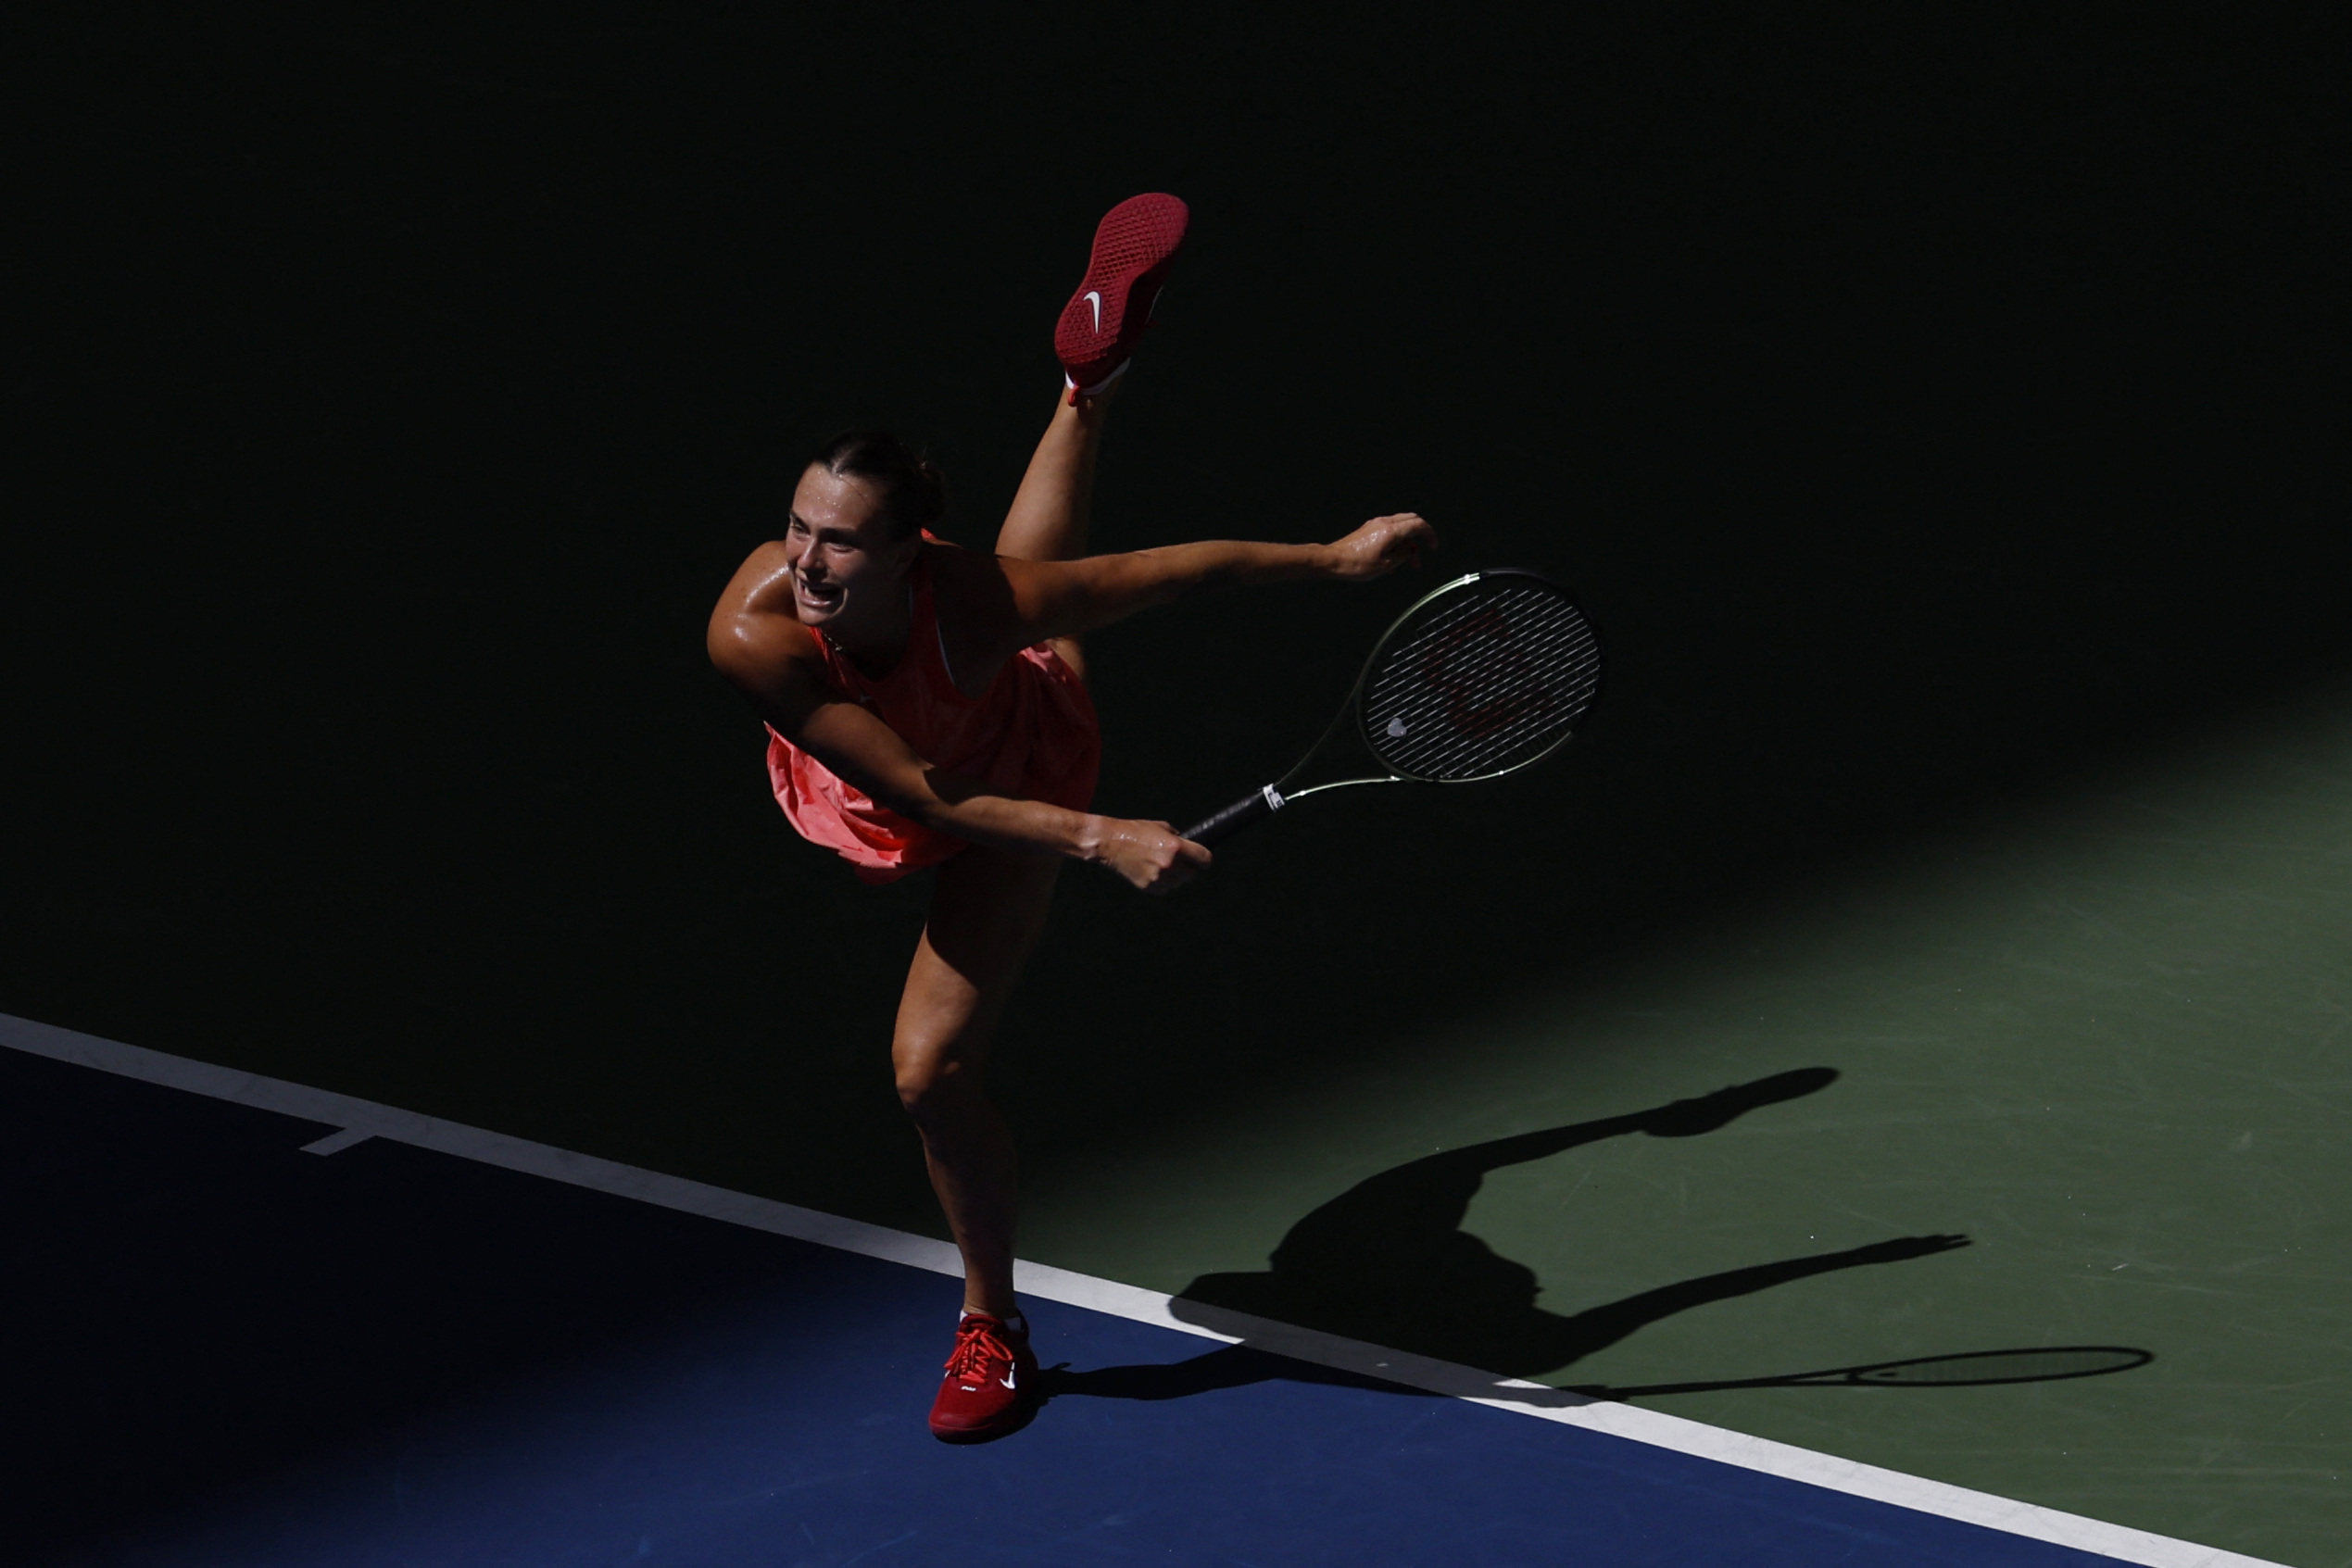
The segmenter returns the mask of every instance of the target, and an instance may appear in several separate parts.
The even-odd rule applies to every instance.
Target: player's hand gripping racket
[[[1598,696],[1603,662],[1597,638],[1586,617],[1562,588],[1529,571],[1496,569],[1462,577],[1431,591],[1404,611],[1377,643],[1341,709],[1315,744],[1288,773],[1185,831],[1184,838],[1210,846],[1306,797],[1349,785],[1392,783],[1459,783],[1497,777],[1540,761],[1568,740]],[[1300,783],[1342,731],[1351,731],[1383,771]]]

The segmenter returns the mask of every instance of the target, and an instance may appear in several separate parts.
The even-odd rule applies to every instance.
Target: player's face
[[[814,465],[804,473],[795,491],[784,542],[798,618],[805,626],[832,622],[848,628],[887,603],[893,608],[906,571],[919,546],[919,539],[894,539],[875,490],[862,480],[838,476]]]

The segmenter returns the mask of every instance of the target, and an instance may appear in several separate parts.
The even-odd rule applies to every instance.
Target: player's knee
[[[909,1048],[903,1046],[893,1054],[896,1086],[902,1105],[919,1123],[950,1113],[955,1103],[976,1085],[971,1066],[948,1049]]]

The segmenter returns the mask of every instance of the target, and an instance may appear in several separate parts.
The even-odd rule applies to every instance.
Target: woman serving
[[[1110,555],[1085,554],[1095,458],[1108,406],[1185,230],[1186,207],[1173,196],[1145,195],[1119,205],[1098,229],[1090,269],[1056,330],[1067,384],[988,555],[958,548],[929,534],[945,509],[939,475],[887,434],[840,436],[811,458],[793,495],[785,537],[757,548],[727,584],[709,624],[709,654],[768,724],[771,784],[793,827],[875,883],[935,866],[937,882],[897,1012],[892,1055],[898,1090],[922,1137],[928,1173],[965,1265],[964,1313],[930,1420],[933,1433],[950,1441],[984,1440],[1015,1429],[1030,1408],[1036,1365],[1013,1294],[1014,1164],[1010,1135],[980,1081],[987,1048],[1022,967],[1040,932],[1063,860],[1098,864],[1144,892],[1166,892],[1210,864],[1211,853],[1160,822],[1113,818],[1090,811],[1101,746],[1081,640],[1096,629],[1201,586],[1315,578],[1373,580],[1435,543],[1429,524],[1410,513],[1375,519],[1329,546],[1210,541]]]

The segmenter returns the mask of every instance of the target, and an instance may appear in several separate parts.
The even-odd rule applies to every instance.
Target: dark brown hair
[[[821,467],[838,478],[863,480],[881,495],[882,516],[898,540],[939,522],[947,508],[944,477],[936,466],[912,451],[893,434],[876,431],[854,431],[836,435],[811,458],[808,467]]]

